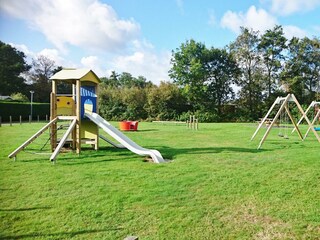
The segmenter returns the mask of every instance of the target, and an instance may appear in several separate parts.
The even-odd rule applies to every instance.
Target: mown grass
[[[320,163],[319,144],[312,134],[302,143],[295,134],[286,140],[277,136],[278,130],[273,130],[261,150],[256,150],[261,132],[253,143],[249,140],[256,127],[254,124],[200,124],[200,131],[187,130],[185,126],[165,125],[150,123],[140,123],[138,132],[125,133],[135,141],[145,147],[159,150],[166,159],[172,159],[170,163],[159,165],[143,161],[143,157],[137,156],[126,150],[115,149],[102,142],[100,151],[84,149],[79,157],[71,152],[60,154],[54,166],[49,161],[49,156],[22,152],[15,163],[6,156],[41,127],[44,123],[36,123],[11,126],[3,125],[0,129],[0,192],[0,238],[8,239],[122,239],[129,235],[139,236],[139,239],[317,239],[320,235]],[[33,144],[32,148],[39,148],[47,138],[46,134]]]

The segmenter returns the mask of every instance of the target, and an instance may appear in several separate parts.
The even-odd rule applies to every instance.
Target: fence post
[[[19,118],[20,126],[22,123],[22,116],[20,114]]]
[[[46,123],[48,120],[48,115],[46,113]]]
[[[2,125],[2,117],[0,115],[0,128]]]
[[[37,115],[37,120],[39,123],[39,115]]]
[[[29,123],[31,123],[32,119],[31,120],[31,115],[29,115]]]
[[[9,116],[10,126],[12,126],[12,116]]]

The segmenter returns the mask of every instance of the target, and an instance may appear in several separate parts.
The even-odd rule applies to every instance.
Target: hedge
[[[19,121],[21,115],[23,121],[28,121],[31,110],[31,108],[30,103],[13,102],[9,102],[3,101],[1,102],[0,103],[0,116],[2,120],[2,122],[9,122],[10,120],[10,116],[12,116],[12,121]],[[38,115],[40,120],[45,120],[46,118],[46,114],[49,118],[50,114],[50,104],[48,103],[33,103],[32,107],[33,111],[33,120],[37,119]]]

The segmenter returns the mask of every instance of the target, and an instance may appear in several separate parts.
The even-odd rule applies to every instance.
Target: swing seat
[[[314,127],[315,132],[316,131],[320,131],[320,127]]]

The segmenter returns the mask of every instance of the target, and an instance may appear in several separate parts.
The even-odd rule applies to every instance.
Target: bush
[[[10,117],[11,115],[13,121],[19,121],[20,116],[23,118],[21,119],[25,121],[29,120],[30,111],[31,111],[30,107],[30,103],[5,102],[3,101],[1,102],[0,103],[0,115],[2,119],[3,122],[8,122],[10,121]],[[33,103],[33,119],[37,119],[38,114],[41,121],[46,119],[46,115],[50,116],[50,104],[48,103]]]
[[[22,102],[28,102],[29,100],[27,96],[19,92],[15,93],[14,93],[9,96],[15,101]]]

